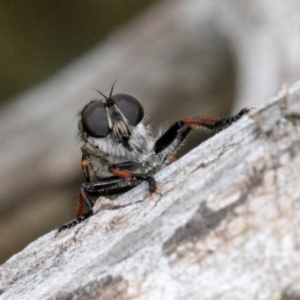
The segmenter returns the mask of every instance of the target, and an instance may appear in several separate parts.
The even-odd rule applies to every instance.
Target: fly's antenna
[[[111,88],[111,90],[109,96],[110,97],[108,97],[101,92],[100,90],[94,89],[92,89],[98,92],[98,93],[104,97],[106,101],[104,102],[108,105],[106,106],[110,106],[114,105],[114,103],[112,99],[111,99],[115,83],[116,83],[116,80],[115,80]]]
[[[113,92],[114,86],[117,80],[118,79],[116,79],[113,84],[110,92],[109,98],[111,98]]]
[[[108,100],[110,99],[99,90],[92,88],[92,90],[96,91],[101,95],[107,100]]]

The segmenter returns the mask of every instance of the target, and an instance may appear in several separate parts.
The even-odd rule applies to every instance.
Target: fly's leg
[[[191,131],[193,127],[201,127],[206,128],[212,130],[228,126],[237,121],[244,115],[248,113],[251,109],[244,108],[237,114],[233,116],[225,118],[221,118],[202,116],[194,118],[188,119],[183,120],[175,122],[156,142],[153,149],[156,154],[159,155],[162,161],[169,159],[176,150],[183,142]]]
[[[183,123],[188,125],[193,126],[205,127],[209,129],[216,129],[221,127],[228,126],[237,121],[243,116],[249,112],[250,110],[249,108],[245,108],[235,115],[230,117],[222,118],[209,117],[205,116],[188,119],[183,120]]]
[[[77,211],[77,218],[68,223],[63,225],[58,228],[58,233],[62,231],[73,227],[87,219],[93,215],[93,209],[94,203],[89,199],[89,194],[94,194],[98,196],[107,196],[122,193],[129,190],[138,185],[142,181],[135,178],[129,178],[111,177],[109,178],[102,179],[96,182],[87,182],[82,184],[81,192],[79,196],[78,206]],[[83,214],[83,210],[84,204],[87,208],[87,212]]]
[[[77,211],[77,218],[68,223],[63,225],[59,227],[58,232],[58,233],[66,229],[72,228],[73,227],[87,219],[91,216],[93,215],[93,208],[92,210],[93,204],[86,195],[84,190],[82,187],[79,197]],[[85,213],[83,213],[83,208],[84,204],[88,207],[88,211]]]
[[[146,181],[148,184],[151,197],[153,197],[158,190],[156,186],[156,182],[153,176],[150,175],[146,173],[141,172],[137,171],[141,168],[141,163],[128,161],[127,162],[116,164],[110,167],[109,170],[112,173],[116,176],[126,179],[135,179],[141,182],[142,181]]]

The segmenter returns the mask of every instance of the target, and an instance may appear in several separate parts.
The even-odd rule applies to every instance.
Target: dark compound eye
[[[134,126],[138,124],[142,120],[144,115],[144,111],[142,106],[137,99],[132,96],[125,94],[116,94],[111,97],[112,99],[121,111],[129,123],[130,125]]]
[[[82,125],[85,132],[89,135],[93,137],[100,138],[106,137],[110,133],[110,129],[108,123],[107,113],[103,102],[98,100],[92,102],[85,107],[81,113]]]

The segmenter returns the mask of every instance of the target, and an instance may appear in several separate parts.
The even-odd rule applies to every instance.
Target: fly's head
[[[112,95],[113,87],[112,88],[109,97],[105,96],[99,90],[98,92],[105,98],[102,100],[96,100],[91,102],[84,107],[80,114],[79,127],[80,135],[85,142],[90,138],[105,140],[111,142],[122,145],[128,151],[133,151],[132,144],[132,140],[136,135],[137,127],[141,122],[144,115],[144,111],[142,106],[136,98],[126,94],[118,94]]]

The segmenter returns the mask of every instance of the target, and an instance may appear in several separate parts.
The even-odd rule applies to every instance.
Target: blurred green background
[[[0,100],[2,102],[20,93],[29,87],[43,80],[97,44],[111,32],[123,23],[134,16],[151,2],[150,0],[135,0],[119,1],[115,0],[89,1],[0,1],[0,37],[1,41],[0,54],[1,77]]]

